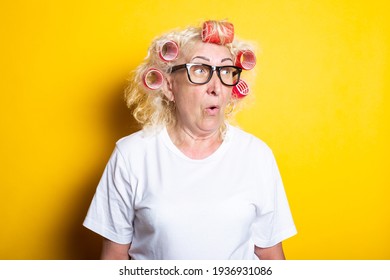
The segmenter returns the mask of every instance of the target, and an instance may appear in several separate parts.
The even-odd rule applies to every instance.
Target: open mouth
[[[206,108],[206,112],[210,115],[216,115],[219,111],[220,107],[216,105],[211,105],[213,106],[210,106]]]

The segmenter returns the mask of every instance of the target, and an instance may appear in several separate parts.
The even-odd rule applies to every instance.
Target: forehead
[[[202,57],[207,59],[211,62],[219,63],[223,60],[228,58],[232,59],[233,57],[230,51],[226,46],[214,44],[209,43],[197,42],[194,46],[192,50],[188,55],[186,59],[190,61],[194,59],[197,59],[197,57]]]

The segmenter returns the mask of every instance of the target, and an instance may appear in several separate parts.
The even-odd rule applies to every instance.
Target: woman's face
[[[176,106],[176,114],[177,124],[183,128],[190,131],[194,136],[206,136],[220,128],[224,120],[224,111],[230,99],[232,87],[223,85],[218,77],[217,73],[214,72],[211,79],[208,83],[201,85],[193,84],[188,80],[186,69],[181,69],[172,73],[168,81],[169,99],[174,99]],[[200,42],[195,45],[193,53],[177,64],[192,63],[200,63],[215,66],[233,65],[233,59],[231,54],[225,46]]]

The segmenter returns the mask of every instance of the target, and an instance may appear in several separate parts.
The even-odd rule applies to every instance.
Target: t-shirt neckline
[[[159,136],[162,140],[166,147],[173,153],[184,160],[196,163],[203,163],[216,160],[222,157],[225,152],[230,144],[233,134],[233,132],[231,126],[227,124],[226,126],[226,130],[224,138],[221,144],[212,154],[205,158],[201,159],[193,159],[184,154],[173,142],[170,137],[166,127],[164,127],[161,131]]]

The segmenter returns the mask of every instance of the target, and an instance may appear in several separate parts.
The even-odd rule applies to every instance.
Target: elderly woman
[[[101,179],[84,223],[86,227],[104,237],[102,252],[102,259],[237,259],[285,259],[281,241],[294,235],[296,231],[278,169],[272,152],[264,142],[228,123],[227,117],[247,93],[246,83],[240,88],[242,70],[253,68],[253,52],[248,44],[233,38],[234,32],[233,25],[227,22],[206,21],[201,29],[193,27],[166,34],[154,41],[143,64],[138,67],[126,92],[127,103],[133,110],[134,117],[142,124],[143,129],[118,141]]]

